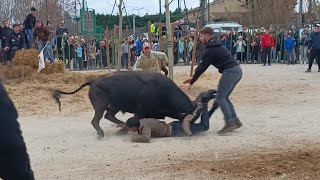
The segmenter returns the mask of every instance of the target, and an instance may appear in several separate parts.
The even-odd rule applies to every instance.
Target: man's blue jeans
[[[242,76],[242,71],[241,67],[238,65],[231,68],[227,69],[223,71],[222,76],[219,82],[216,97],[216,101],[220,107],[224,115],[224,118],[226,122],[227,123],[235,122],[234,121],[237,116],[234,107],[229,98],[230,95],[239,81],[241,80]]]
[[[52,45],[50,41],[46,47],[43,52],[44,52],[44,57],[50,60],[51,64],[52,63],[54,62],[53,55]],[[39,41],[38,50],[40,53],[41,51],[45,46],[47,43],[48,42]]]
[[[27,35],[28,43],[27,47],[30,48],[32,47],[33,37],[33,30],[31,29],[25,29],[25,31]]]
[[[294,62],[294,49],[287,49],[287,64],[293,64]]]

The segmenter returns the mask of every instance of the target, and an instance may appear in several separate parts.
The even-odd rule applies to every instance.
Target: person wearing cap
[[[10,61],[12,60],[14,56],[16,51],[19,50],[26,48],[25,38],[23,34],[20,31],[19,25],[18,24],[14,24],[13,26],[13,30],[9,35],[6,40],[6,44],[5,51],[7,51],[9,53],[9,57],[8,61]]]
[[[181,121],[174,121],[168,124],[164,121],[159,121],[158,119],[150,118],[140,119],[137,117],[130,117],[126,122],[125,126],[119,125],[119,126],[127,129],[131,132],[138,132],[135,134],[131,133],[131,141],[136,142],[145,143],[150,142],[151,138],[174,137],[179,137],[188,136],[184,133]],[[196,123],[190,124],[190,127],[192,134],[198,134],[209,130],[209,118],[210,120],[208,109],[208,102],[213,98],[215,91],[209,90],[206,92],[201,93],[201,108],[198,110],[201,114],[201,119],[200,123]]]
[[[34,44],[37,39],[39,40],[38,51],[41,52],[43,48],[44,50],[45,55],[44,53],[45,58],[48,58],[52,64],[54,62],[53,51],[52,47],[53,45],[51,42],[52,37],[52,33],[48,27],[44,25],[41,21],[37,21],[36,24],[33,34],[34,39],[33,42],[34,42]]]
[[[168,64],[169,62],[167,57],[165,53],[161,52],[153,51],[151,49],[151,45],[147,42],[146,41],[143,45],[143,49],[141,54],[138,58],[133,68],[133,70],[139,70],[152,72],[156,72],[161,73],[162,70],[164,72],[166,76],[168,75],[168,71],[165,67],[164,64]]]
[[[241,80],[242,76],[242,70],[239,64],[229,50],[225,48],[219,40],[215,40],[213,36],[214,33],[212,28],[208,27],[204,27],[200,32],[200,40],[202,44],[206,44],[200,62],[198,66],[195,70],[193,77],[185,81],[182,86],[182,89],[190,89],[191,87],[197,80],[207,69],[211,65],[215,66],[219,71],[222,75],[218,85],[218,87],[215,101],[221,109],[224,115],[225,125],[217,134],[223,134],[234,130],[240,128],[242,124],[237,115],[233,105],[230,100],[229,97],[237,84]]]
[[[29,48],[33,45],[31,44],[33,41],[33,33],[32,33],[34,28],[36,24],[36,16],[35,18],[36,12],[36,10],[33,6],[31,9],[31,13],[28,14],[25,19],[23,23],[24,25],[28,40],[29,44],[27,47]]]
[[[308,49],[310,56],[308,69],[304,72],[311,72],[311,69],[315,58],[320,58],[320,24],[316,24],[314,30],[310,35],[308,47]],[[318,60],[318,72],[320,72],[320,63]]]

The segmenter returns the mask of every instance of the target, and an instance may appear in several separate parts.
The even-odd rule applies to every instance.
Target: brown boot
[[[237,124],[234,122],[230,122],[232,123],[226,123],[224,127],[219,132],[218,130],[218,134],[224,134],[232,131],[238,128],[239,128]]]
[[[186,116],[185,117],[182,123],[182,128],[185,133],[189,136],[192,135],[191,128],[190,129],[190,124],[193,118],[193,115],[190,114]]]
[[[237,116],[235,119],[235,123],[237,124],[238,128],[242,127],[243,125]]]

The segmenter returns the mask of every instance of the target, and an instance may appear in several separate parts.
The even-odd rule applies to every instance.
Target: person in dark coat
[[[229,98],[230,94],[231,94],[235,87],[242,78],[242,70],[239,64],[228,50],[223,45],[220,41],[214,39],[213,36],[214,33],[212,28],[206,27],[201,30],[200,35],[200,40],[202,44],[206,44],[200,62],[198,66],[195,70],[193,77],[185,81],[182,88],[190,89],[190,88],[197,80],[207,69],[211,65],[215,66],[219,71],[222,75],[220,80],[218,86],[215,102],[220,106],[223,113],[224,114],[225,124],[224,128],[219,131],[218,134],[222,134],[230,132],[241,127],[242,125],[235,111],[234,107]]]
[[[36,16],[35,18],[36,12],[36,10],[33,6],[31,9],[31,13],[28,14],[25,19],[23,23],[24,25],[28,40],[29,45],[28,43],[27,47],[30,48],[31,48],[33,40],[33,30],[35,26],[36,22]]]
[[[16,51],[18,50],[25,49],[26,47],[25,39],[24,35],[20,32],[20,29],[18,25],[16,24],[14,24],[13,27],[14,28],[12,32],[9,35],[6,40],[6,44],[5,51],[9,54],[9,58],[8,61],[10,61],[12,60],[14,56]]]
[[[17,121],[18,117],[17,111],[13,103],[9,97],[4,87],[0,80],[0,115],[1,113],[0,123],[0,179],[9,180],[34,180],[33,172],[30,165],[30,161],[26,146],[20,128],[19,122]]]
[[[7,20],[3,20],[2,23],[3,27],[2,28],[2,33],[0,38],[2,43],[1,42],[1,46],[3,50],[3,54],[2,61],[0,61],[4,64],[6,64],[6,63],[10,58],[10,53],[6,50],[4,50],[6,45],[7,38],[12,31],[12,29],[10,28]]]
[[[28,49],[31,48],[27,46],[29,45],[27,34],[25,31],[24,26],[21,22],[19,25],[19,29],[22,34],[24,37],[26,45],[26,48]]]

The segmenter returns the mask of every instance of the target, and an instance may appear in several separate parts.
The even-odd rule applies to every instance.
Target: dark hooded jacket
[[[191,80],[190,84],[193,84],[207,68],[211,65],[215,66],[219,71],[221,73],[225,70],[233,67],[239,65],[239,64],[228,50],[223,45],[219,40],[212,39],[208,41],[208,42],[204,49],[204,51],[200,60],[199,66],[195,69],[195,73]]]

